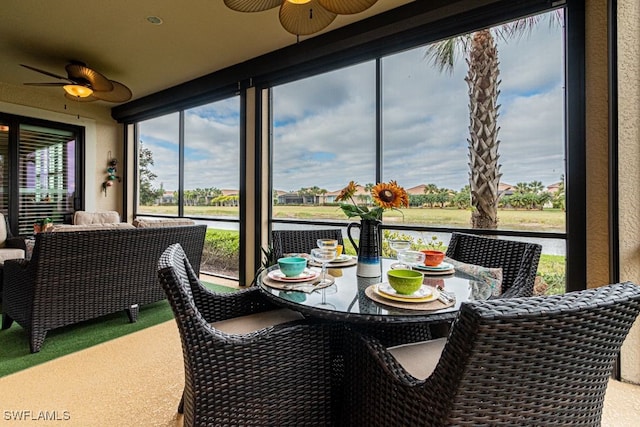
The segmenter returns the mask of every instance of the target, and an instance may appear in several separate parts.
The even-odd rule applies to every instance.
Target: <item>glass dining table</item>
[[[386,274],[395,260],[382,259],[380,276],[372,278],[357,277],[355,259],[350,263],[329,264],[327,272],[335,281],[331,286],[315,290],[312,285],[304,286],[305,291],[297,290],[297,283],[290,285],[272,279],[277,278],[278,266],[273,266],[261,273],[256,282],[265,296],[277,305],[295,310],[306,316],[336,321],[371,324],[376,323],[392,324],[433,323],[452,321],[463,302],[488,299],[491,295],[491,286],[486,282],[459,272],[442,276],[425,274],[424,284],[437,295],[438,286],[454,298],[447,301],[433,297],[432,301],[416,304],[406,302],[405,298],[393,299],[384,298],[384,294],[378,292],[378,286],[386,281]],[[320,271],[319,267],[310,267],[314,271]]]

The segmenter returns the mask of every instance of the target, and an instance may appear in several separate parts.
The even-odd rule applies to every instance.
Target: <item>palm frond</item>
[[[469,35],[463,35],[456,37],[446,39],[430,44],[425,51],[425,59],[426,59],[441,72],[447,71],[451,74],[458,56],[465,53],[468,45]]]

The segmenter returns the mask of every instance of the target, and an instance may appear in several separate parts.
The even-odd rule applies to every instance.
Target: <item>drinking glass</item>
[[[409,250],[411,246],[411,240],[393,239],[388,241],[390,249],[396,252],[396,260],[400,261],[400,254],[405,251]],[[404,268],[403,263],[399,262],[391,265],[391,268]]]
[[[317,243],[318,248],[323,249],[337,249],[338,244],[338,240],[334,239],[319,239],[318,238]]]
[[[331,310],[335,310],[336,309],[335,305],[326,301],[326,294],[331,292],[327,292],[327,289],[331,289],[331,287],[328,288],[324,288],[320,290],[321,294],[321,302],[314,305],[317,307]]]
[[[398,253],[398,260],[401,267],[395,267],[400,268],[412,269],[413,266],[423,264],[426,256],[423,252],[417,251],[406,250]]]
[[[322,265],[321,276],[321,280],[318,285],[326,285],[332,282],[326,278],[326,268],[328,263],[336,258],[337,252],[335,248],[329,249],[316,248],[311,251],[311,255],[312,259]]]

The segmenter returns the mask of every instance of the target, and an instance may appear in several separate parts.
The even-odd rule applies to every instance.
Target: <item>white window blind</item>
[[[69,131],[29,125],[21,125],[19,139],[19,234],[28,234],[32,232],[34,223],[45,218],[49,218],[55,223],[62,223],[65,215],[73,212],[73,197],[75,189],[75,138],[74,133]]]

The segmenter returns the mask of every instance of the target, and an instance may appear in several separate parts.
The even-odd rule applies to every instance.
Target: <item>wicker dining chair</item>
[[[514,297],[525,297],[533,295],[534,285],[537,270],[542,248],[539,244],[503,239],[492,238],[453,232],[446,253],[447,257],[452,258],[460,262],[478,265],[489,268],[501,268],[503,276],[501,297],[505,298]]]
[[[324,426],[333,424],[331,388],[332,372],[330,325],[311,320],[301,320],[275,308],[262,297],[259,288],[249,288],[230,293],[213,293],[202,286],[179,244],[168,247],[158,262],[158,276],[174,313],[182,341],[185,375],[185,386],[179,411],[184,413],[184,426],[252,425],[257,426],[291,425]]]
[[[305,229],[303,230],[272,230],[272,244],[274,252],[274,259],[278,259],[287,253],[310,253],[312,249],[317,247],[317,239],[333,239],[338,240],[339,244],[344,245],[341,229]]]
[[[448,338],[386,349],[376,339],[352,331],[346,355],[342,424],[374,426],[426,426],[471,425],[475,426],[558,425],[599,426],[605,393],[614,362],[621,346],[640,310],[640,286],[626,282],[563,295],[491,300],[463,304]]]

